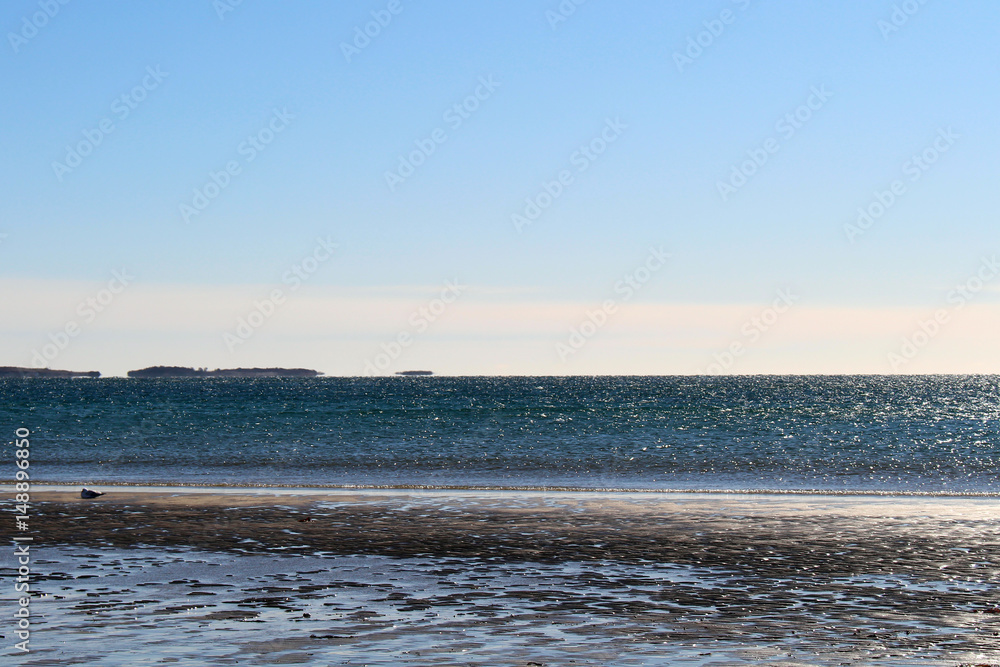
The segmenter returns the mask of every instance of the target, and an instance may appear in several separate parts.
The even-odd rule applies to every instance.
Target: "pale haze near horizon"
[[[881,2],[840,5],[742,0],[705,3],[527,3],[444,7],[405,2],[364,2],[346,8],[312,1],[285,5],[179,2],[168,5],[36,2],[7,2],[0,12],[5,41],[0,70],[14,101],[2,108],[5,197],[0,202],[0,364],[102,371],[107,376],[157,364],[221,368],[261,366],[309,367],[334,376],[428,368],[442,374],[1000,373],[996,200],[998,17],[995,5]]]

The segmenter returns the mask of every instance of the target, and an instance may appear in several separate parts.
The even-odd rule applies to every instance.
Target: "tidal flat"
[[[784,494],[667,494],[379,490],[139,489],[118,486],[99,499],[86,501],[55,487],[35,493],[32,653],[18,656],[18,665],[246,664],[385,665],[965,665],[1000,664],[1000,613],[995,585],[1000,567],[1000,535],[995,498]],[[5,554],[5,578],[13,575]]]

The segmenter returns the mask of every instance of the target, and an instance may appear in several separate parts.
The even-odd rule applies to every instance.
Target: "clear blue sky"
[[[332,374],[355,374],[401,331],[414,338],[380,373],[424,365],[447,373],[686,373],[702,371],[734,341],[747,344],[726,372],[1000,372],[1000,355],[981,331],[996,318],[998,276],[959,308],[947,296],[1000,247],[996,156],[1000,154],[998,6],[984,0],[926,4],[878,2],[585,2],[563,21],[553,22],[560,2],[427,3],[402,0],[349,3],[245,1],[220,15],[224,1],[121,2],[4,2],[0,70],[8,101],[0,110],[3,196],[0,206],[0,280],[3,286],[0,364],[23,365],[70,321],[82,330],[47,366],[99,369],[112,374],[158,362],[201,366],[308,365]],[[940,308],[948,309],[947,324],[905,364],[893,366],[888,357]],[[287,298],[272,316],[235,347],[224,338],[274,288]],[[897,179],[904,189],[880,219],[850,242],[844,228]],[[511,220],[565,169],[572,177],[550,207],[519,232]],[[296,291],[282,276],[314,251],[317,237],[331,238],[338,248]],[[91,322],[78,309],[124,267],[136,278]],[[725,202],[718,185],[771,138],[777,150]],[[594,308],[610,298],[617,312],[569,356],[558,351]],[[186,222],[181,210],[231,161],[240,169],[208,206]],[[410,318],[439,294],[448,278],[468,287],[423,331]],[[798,301],[757,339],[742,328],[789,287]],[[627,299],[614,285],[643,265],[652,246],[672,257]],[[439,142],[414,173],[390,190],[385,174],[437,131]],[[104,122],[114,127],[76,167],[64,170],[68,151]],[[952,137],[917,179],[903,165],[932,146],[942,129]],[[374,13],[392,20],[348,59],[344,51]],[[575,151],[601,135],[610,119],[618,127],[604,152],[591,161]],[[246,140],[280,127],[250,162]],[[775,124],[795,111],[810,116],[791,132]],[[479,90],[467,118],[445,113]]]

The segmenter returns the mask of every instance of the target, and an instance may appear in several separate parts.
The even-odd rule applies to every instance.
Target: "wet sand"
[[[495,492],[185,492],[110,489],[105,497],[85,502],[68,491],[36,492],[33,522],[39,580],[49,626],[37,632],[39,650],[23,665],[90,659],[111,632],[117,647],[97,664],[129,664],[126,650],[193,664],[719,665],[1000,664],[1000,597],[995,588],[1000,572],[1000,524],[996,498]],[[186,648],[167,649],[183,636]]]

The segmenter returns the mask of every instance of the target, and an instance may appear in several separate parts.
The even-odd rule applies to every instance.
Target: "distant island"
[[[396,372],[395,375],[406,376],[428,376],[433,375],[433,371],[423,370],[411,370],[409,371],[404,371]]]
[[[9,378],[97,378],[102,374],[96,371],[80,372],[60,370],[4,366],[0,368],[0,379]]]
[[[247,368],[207,370],[172,366],[156,366],[138,370],[128,371],[127,376],[131,378],[258,378],[291,377],[295,378],[314,377],[321,375],[319,371],[298,368],[294,369],[278,368]]]

